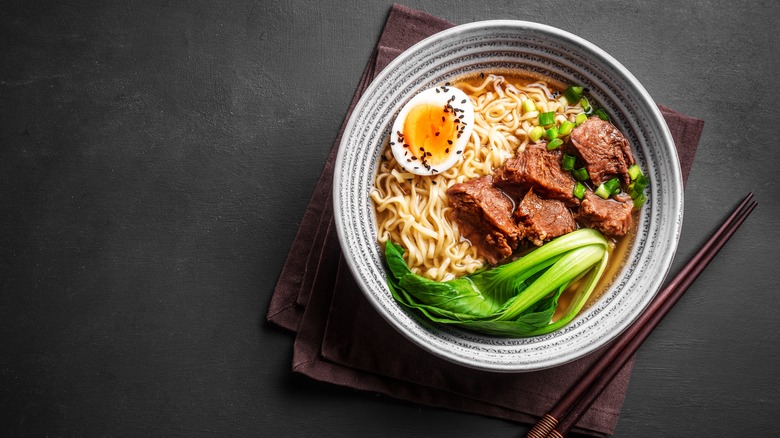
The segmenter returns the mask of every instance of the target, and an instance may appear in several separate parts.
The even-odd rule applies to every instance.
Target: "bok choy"
[[[385,250],[389,288],[395,299],[404,306],[416,310],[432,321],[493,335],[517,337],[533,336],[552,332],[568,324],[581,310],[603,273],[608,259],[608,242],[598,231],[591,229],[580,229],[557,238],[511,262],[448,281],[438,282],[412,273],[403,258],[404,251],[399,245],[388,241]],[[559,318],[553,321],[559,297],[570,286],[574,287],[572,299]]]

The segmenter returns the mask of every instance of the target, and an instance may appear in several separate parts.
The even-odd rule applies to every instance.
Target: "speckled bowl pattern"
[[[605,52],[582,38],[549,26],[524,21],[494,20],[461,25],[429,37],[403,53],[378,75],[360,99],[349,120],[341,142],[335,168],[333,192],[335,221],[342,250],[351,272],[372,305],[392,326],[416,344],[433,354],[465,366],[497,372],[526,372],[557,366],[577,359],[597,349],[616,337],[634,321],[659,290],[669,269],[678,244],[683,214],[683,193],[680,166],[671,135],[656,105],[641,84],[617,61]],[[514,69],[540,74],[566,84],[579,84],[587,87],[590,101],[606,109],[615,125],[629,138],[637,161],[651,180],[647,201],[640,213],[637,235],[622,269],[604,294],[566,327],[547,335],[527,338],[506,338],[487,336],[433,324],[395,302],[386,284],[382,250],[377,242],[375,214],[369,194],[381,151],[387,140],[394,118],[406,101],[422,90],[469,74]]]

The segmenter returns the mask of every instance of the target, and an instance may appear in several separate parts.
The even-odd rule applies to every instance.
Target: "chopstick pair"
[[[607,350],[578,382],[574,384],[550,411],[535,424],[527,434],[526,438],[563,438],[577,422],[609,383],[622,368],[639,347],[711,261],[757,205],[757,201],[751,201],[754,193],[750,192],[719,228],[710,237],[672,280],[668,283],[634,323],[609,346]]]

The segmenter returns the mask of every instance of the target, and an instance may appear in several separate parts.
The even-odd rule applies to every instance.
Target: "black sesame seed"
[[[467,103],[466,102],[466,99],[464,99],[460,102],[463,104]]]
[[[453,144],[452,140],[447,140],[448,144],[452,145]]]
[[[449,153],[449,148],[446,148],[445,151],[445,153]]]
[[[440,134],[441,133],[437,132],[436,131],[435,136],[439,136]]]
[[[462,154],[463,151],[459,150],[455,152],[457,153],[455,154]]]

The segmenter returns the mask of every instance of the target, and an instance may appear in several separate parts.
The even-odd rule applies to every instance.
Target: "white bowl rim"
[[[611,330],[610,335],[599,338],[585,350],[572,351],[557,356],[553,359],[528,364],[521,361],[503,361],[495,362],[478,357],[466,357],[453,353],[447,349],[432,347],[418,338],[419,334],[398,323],[385,313],[377,298],[363,283],[357,282],[364,295],[379,314],[408,339],[432,354],[461,365],[488,371],[503,372],[530,372],[562,365],[580,358],[596,350],[611,341],[626,329],[650,303],[657,293],[670,269],[677,247],[682,227],[683,213],[683,187],[678,155],[671,134],[659,109],[641,83],[619,62],[605,51],[583,38],[564,30],[548,25],[529,21],[500,19],[477,21],[455,26],[432,35],[418,42],[403,52],[378,73],[359,99],[345,127],[337,155],[334,169],[333,192],[334,218],[339,241],[346,261],[352,275],[359,279],[359,268],[350,248],[344,244],[347,231],[339,213],[342,207],[338,190],[345,175],[339,174],[346,156],[344,148],[348,140],[348,135],[355,127],[357,109],[364,105],[379,86],[380,78],[408,60],[416,52],[434,42],[477,30],[496,28],[512,28],[539,32],[577,45],[610,67],[626,81],[638,95],[641,102],[646,103],[653,123],[660,129],[664,148],[663,153],[668,154],[673,166],[670,180],[663,184],[673,190],[668,194],[673,197],[674,216],[668,248],[655,263],[661,269],[646,287],[650,291],[644,301],[637,306],[617,325]]]

